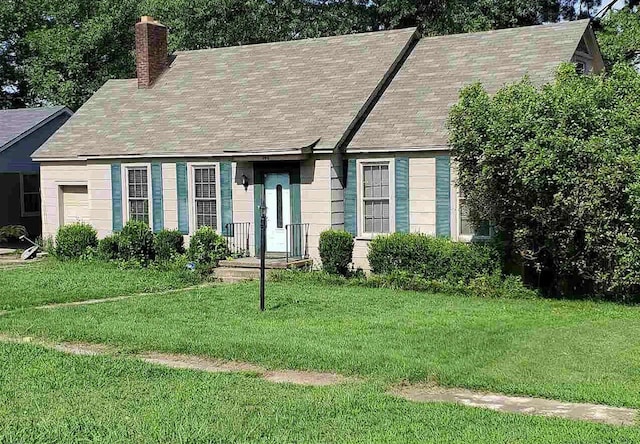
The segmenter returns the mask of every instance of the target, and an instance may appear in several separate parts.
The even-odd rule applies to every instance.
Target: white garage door
[[[87,186],[77,186],[62,186],[62,203],[63,217],[61,218],[64,225],[80,221],[89,222],[89,216],[88,193]]]

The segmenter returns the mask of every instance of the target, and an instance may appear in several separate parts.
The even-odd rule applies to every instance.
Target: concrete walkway
[[[437,402],[454,403],[472,407],[479,407],[504,412],[518,413],[561,418],[594,422],[620,426],[629,426],[634,425],[637,411],[633,409],[583,403],[570,403],[540,398],[509,396],[499,394],[478,392],[459,388],[447,388],[425,385],[408,385],[391,390],[391,394],[416,402]]]
[[[584,403],[571,403],[540,398],[509,396],[501,394],[480,392],[456,388],[445,388],[434,385],[417,384],[400,386],[390,389],[389,394],[414,402],[424,403],[433,402],[453,403],[471,407],[484,408],[503,412],[562,418],[600,423],[617,426],[634,426],[637,413],[634,409]],[[153,352],[148,352],[129,355],[120,355],[118,349],[107,345],[76,342],[55,342],[27,337],[18,337],[0,334],[0,342],[9,343],[30,343],[46,348],[73,355],[108,356],[115,358],[127,356],[152,364],[177,369],[184,369],[214,373],[227,372],[246,372],[255,374],[267,381],[275,383],[287,383],[306,386],[327,386],[351,382],[359,382],[359,380],[334,373],[292,370],[269,370],[256,364],[234,361],[229,361],[198,356]]]
[[[356,382],[356,379],[333,373],[292,370],[268,370],[263,367],[254,364],[234,361],[228,361],[197,356],[154,352],[146,352],[127,356],[152,364],[177,369],[185,369],[215,373],[228,372],[245,372],[258,374],[261,378],[274,383],[287,383],[308,386],[323,386],[334,385],[349,382]],[[9,343],[29,343],[68,354],[86,356],[110,356],[116,358],[120,356],[116,348],[100,344],[95,344],[75,342],[60,342],[56,343],[29,337],[17,337],[0,334],[0,342]]]

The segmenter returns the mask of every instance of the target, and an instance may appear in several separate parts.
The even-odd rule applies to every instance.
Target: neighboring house
[[[366,267],[367,241],[377,234],[409,230],[467,240],[474,235],[464,215],[452,172],[445,125],[450,107],[458,100],[459,89],[476,80],[492,91],[527,74],[537,85],[551,80],[559,63],[573,61],[581,71],[600,71],[604,65],[588,20],[470,34],[423,38],[410,29],[225,48],[178,52],[167,61],[166,27],[145,16],[136,26],[137,79],[108,81],[33,157],[41,163],[44,233],[52,234],[78,210],[67,206],[67,200],[77,205],[79,191],[82,195],[84,220],[94,225],[101,236],[120,230],[129,218],[145,220],[155,231],[174,227],[189,236],[201,225],[211,225],[254,254],[260,250],[258,233],[261,201],[266,200],[268,253],[298,256],[306,251],[317,260],[319,233],[328,228],[346,229],[356,236],[355,265]]]
[[[57,130],[68,120],[72,113],[69,109],[61,106],[56,107],[4,110],[0,110],[0,226],[9,225],[21,225],[25,226],[30,236],[36,237],[41,234],[41,213],[39,165],[31,159],[31,155]]]

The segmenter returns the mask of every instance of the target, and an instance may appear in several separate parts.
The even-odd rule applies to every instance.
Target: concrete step
[[[260,270],[255,268],[241,268],[223,267],[219,267],[215,269],[215,277],[223,282],[236,282],[246,280],[254,280],[259,279],[260,275]]]

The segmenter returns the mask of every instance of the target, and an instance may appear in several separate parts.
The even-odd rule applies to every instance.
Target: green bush
[[[217,266],[219,260],[225,259],[229,254],[229,252],[225,238],[216,232],[211,227],[203,226],[198,229],[190,239],[187,255],[189,259],[195,262],[200,266],[211,267]]]
[[[184,246],[184,239],[182,233],[177,230],[168,230],[164,229],[156,233],[154,244],[156,259],[162,261],[166,261],[172,259],[177,255],[185,253]]]
[[[447,281],[453,283],[467,283],[474,278],[493,274],[501,269],[499,252],[489,246],[482,244],[455,242],[445,238],[439,238],[416,233],[396,233],[389,235],[379,236],[373,239],[369,245],[368,259],[372,271],[377,274],[387,274],[399,271],[405,272],[429,280]]]
[[[349,267],[352,261],[354,245],[354,240],[352,235],[346,231],[330,230],[326,230],[321,233],[319,243],[319,252],[323,269],[330,274],[339,274],[345,276],[349,275]]]
[[[79,258],[90,253],[92,249],[97,246],[97,232],[91,225],[83,223],[74,223],[60,227],[57,233],[55,243],[55,252],[56,256],[62,259],[70,259]]]
[[[27,231],[25,227],[21,225],[9,225],[0,227],[0,242],[14,242],[18,241],[21,236],[26,236],[28,235]]]
[[[119,235],[115,232],[113,235],[107,236],[98,242],[98,254],[100,258],[107,260],[115,260],[119,258]]]
[[[133,262],[145,266],[155,259],[154,240],[154,236],[150,228],[145,222],[133,220],[129,220],[118,236],[118,255],[120,259]]]

